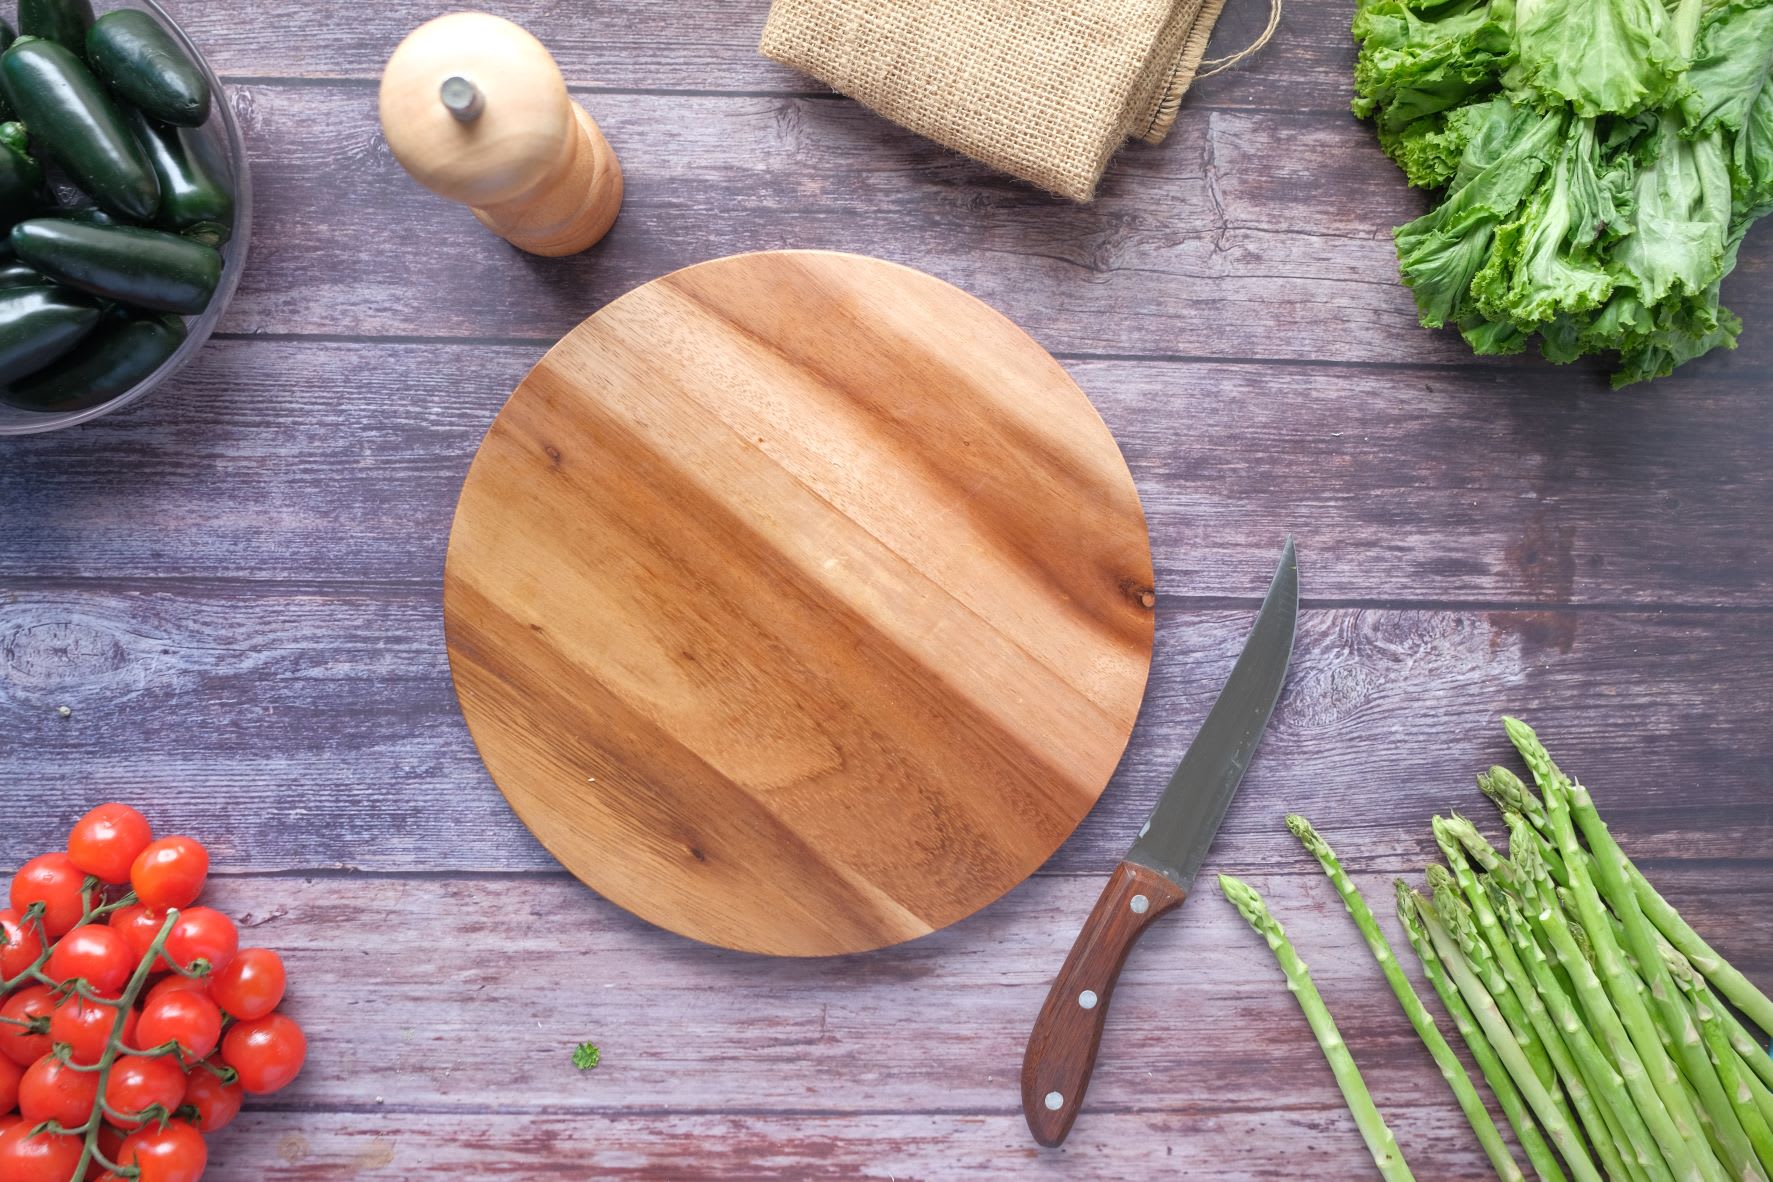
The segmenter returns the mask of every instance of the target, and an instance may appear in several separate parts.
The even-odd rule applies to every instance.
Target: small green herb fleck
[[[585,1042],[577,1045],[573,1052],[572,1059],[574,1066],[581,1071],[588,1071],[598,1067],[600,1060],[600,1050],[596,1045],[589,1042]]]

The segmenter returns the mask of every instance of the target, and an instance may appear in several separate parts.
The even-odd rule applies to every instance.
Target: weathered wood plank
[[[1061,1150],[1038,1150],[1018,1115],[962,1116],[775,1117],[744,1114],[615,1117],[404,1115],[379,1110],[350,1114],[248,1114],[220,1135],[205,1182],[340,1182],[346,1179],[410,1178],[433,1172],[472,1178],[637,1180],[683,1182],[900,1182],[957,1179],[1077,1179],[1117,1182],[1172,1176],[1281,1182],[1297,1180],[1306,1156],[1315,1179],[1362,1179],[1373,1170],[1352,1125],[1344,1114],[1263,1110],[1201,1115],[1164,1111],[1118,1114],[1081,1125]],[[1398,1136],[1420,1147],[1416,1153],[1437,1179],[1482,1177],[1483,1161],[1450,1142],[1458,1130],[1440,1110],[1414,1106],[1392,1112]]]
[[[568,5],[549,0],[519,0],[499,5],[500,14],[525,26],[547,45],[575,89],[657,89],[734,92],[825,93],[822,84],[761,57],[757,51],[767,0],[738,4],[716,0],[636,0],[613,6]],[[253,6],[253,19],[242,21],[231,7],[186,3],[172,5],[174,14],[220,73],[235,76],[370,80],[378,77],[395,44],[413,27],[453,8],[442,0],[403,0],[368,6],[328,0],[304,4],[273,0]],[[1289,8],[1271,46],[1239,69],[1199,83],[1187,100],[1191,108],[1232,105],[1345,111],[1351,89],[1353,45],[1347,34],[1352,9],[1339,4]],[[1238,0],[1221,18],[1208,56],[1231,52],[1253,40],[1268,15],[1263,0]]]
[[[1056,352],[1455,364],[1482,378],[1564,393],[1601,393],[1599,366],[1557,370],[1531,357],[1475,361],[1456,336],[1420,329],[1410,294],[1398,283],[1390,230],[1426,206],[1382,156],[1369,130],[1344,115],[1214,111],[1179,128],[1172,142],[1108,184],[1100,202],[1085,209],[1051,201],[882,122],[851,104],[798,98],[601,95],[594,111],[623,159],[629,186],[626,210],[609,237],[588,253],[565,260],[528,259],[480,228],[465,210],[422,192],[399,168],[379,136],[372,91],[364,86],[249,84],[231,92],[250,134],[258,195],[253,257],[224,327],[235,332],[514,337],[551,342],[613,296],[680,266],[739,251],[798,245],[872,253],[920,266],[988,300]],[[1773,345],[1754,325],[1773,321],[1773,241],[1753,234],[1724,296],[1751,326],[1740,353],[1702,360],[1687,373],[1750,376],[1765,370]]]
[[[0,817],[8,817],[0,863],[60,840],[75,813],[111,795],[150,803],[163,827],[204,832],[227,868],[552,869],[553,863],[518,824],[481,767],[460,718],[446,670],[434,588],[238,589],[148,583],[131,589],[52,585],[0,592]],[[1476,771],[1510,757],[1495,717],[1508,710],[1537,721],[1560,758],[1596,789],[1631,849],[1651,858],[1700,856],[1762,866],[1773,854],[1773,792],[1769,792],[1772,635],[1763,613],[1328,609],[1304,613],[1291,682],[1224,831],[1244,866],[1292,865],[1295,853],[1278,819],[1287,808],[1372,836],[1391,857],[1417,863],[1433,851],[1426,819],[1451,807],[1489,816],[1471,783]],[[1161,609],[1151,687],[1127,756],[1096,809],[1049,865],[1060,871],[1099,872],[1122,853],[1220,687],[1249,627],[1249,608]]]
[[[1087,1108],[1063,1154],[1035,1154],[1017,1112],[1016,1073],[1032,1016],[1098,886],[1092,879],[1037,878],[979,916],[919,942],[864,956],[807,961],[762,958],[704,948],[651,929],[569,882],[474,878],[450,880],[254,877],[218,881],[211,900],[251,926],[252,939],[283,951],[293,982],[288,1008],[309,1030],[309,1066],[291,1090],[251,1106],[240,1130],[217,1141],[217,1177],[344,1177],[371,1132],[387,1139],[381,1160],[390,1170],[457,1164],[500,1176],[538,1176],[579,1149],[521,1131],[595,1129],[600,1178],[678,1158],[669,1176],[737,1176],[768,1167],[799,1178],[826,1159],[852,1176],[954,1177],[943,1161],[986,1173],[1065,1166],[1112,1179],[1179,1162],[1201,1177],[1280,1178],[1297,1146],[1312,1145],[1312,1178],[1365,1178],[1363,1152],[1320,1056],[1266,949],[1210,888],[1147,935],[1122,978]],[[1476,1147],[1328,884],[1297,850],[1290,873],[1255,878],[1302,950],[1420,1178],[1478,1177]],[[1688,911],[1729,952],[1762,947],[1772,886],[1765,875]],[[1389,879],[1352,837],[1341,841],[1362,887],[1383,903]],[[603,1065],[586,1075],[570,1067],[570,1046],[586,1038],[601,1045]],[[1773,964],[1762,955],[1741,965],[1763,975]]]
[[[1041,876],[948,930],[876,953],[810,960],[759,957],[700,946],[650,927],[569,880],[255,876],[218,881],[211,901],[252,923],[252,938],[283,953],[293,981],[289,1010],[310,1029],[311,1067],[277,1105],[346,1111],[385,1102],[415,1110],[588,1111],[1014,1112],[1020,1103],[1015,1078],[1032,1020],[1101,884],[1095,877]],[[1162,1109],[1219,1113],[1240,1107],[1331,1108],[1332,1091],[1292,1092],[1289,1076],[1330,1077],[1269,953],[1211,884],[1213,870],[1246,871],[1235,847],[1222,850],[1183,909],[1155,924],[1133,955],[1118,990],[1090,1100],[1093,1112]],[[1251,878],[1294,938],[1381,1099],[1453,1105],[1328,882],[1295,843],[1284,871]],[[1773,887],[1765,878],[1688,906],[1687,916],[1745,971],[1764,979],[1773,966],[1766,913]],[[1419,866],[1369,857],[1368,840],[1351,833],[1335,838],[1413,975],[1416,966],[1391,913],[1391,877],[1420,878]],[[571,1046],[587,1038],[602,1047],[604,1066],[582,1077],[569,1064]],[[491,1013],[500,1015],[503,1049],[495,1058],[475,1044]],[[375,950],[361,946],[367,919],[379,931]],[[388,1040],[364,1040],[364,1025],[389,1030]],[[374,957],[374,989],[363,988],[366,956]]]
[[[1432,370],[1075,361],[1068,366],[1115,432],[1145,501],[1161,594],[1170,602],[1209,595],[1253,599],[1266,581],[1285,533],[1299,535],[1306,598],[1349,602],[1436,601],[1493,604],[1627,603],[1768,606],[1773,592],[1773,474],[1766,463],[1773,436],[1763,391],[1749,384],[1687,377],[1650,391],[1579,398],[1527,396],[1500,375],[1453,377]],[[0,577],[176,577],[438,582],[455,500],[475,447],[497,408],[542,351],[538,346],[394,345],[217,341],[177,383],[138,408],[69,433],[6,441],[0,472]]]

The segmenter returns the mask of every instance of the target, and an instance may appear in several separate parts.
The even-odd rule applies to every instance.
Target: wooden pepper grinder
[[[380,117],[387,141],[397,159],[422,186],[443,197],[469,206],[482,224],[524,251],[556,257],[582,251],[600,240],[613,224],[622,202],[623,178],[616,156],[592,118],[569,97],[559,67],[542,44],[520,26],[486,13],[464,12],[438,17],[415,30],[399,45],[385,69],[380,90]]]

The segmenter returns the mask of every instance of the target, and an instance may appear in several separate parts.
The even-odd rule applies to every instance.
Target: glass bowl
[[[175,353],[152,373],[131,388],[102,404],[74,411],[41,413],[0,404],[0,436],[29,434],[65,428],[103,416],[143,398],[183,368],[204,345],[224,313],[238,285],[249,251],[251,223],[251,187],[245,144],[236,116],[221,84],[205,58],[166,11],[153,0],[101,0],[93,6],[98,13],[123,8],[141,9],[155,16],[190,53],[208,79],[213,95],[212,116],[196,133],[197,148],[206,163],[230,181],[236,199],[232,237],[221,249],[224,265],[219,284],[206,310],[186,319],[187,336]]]

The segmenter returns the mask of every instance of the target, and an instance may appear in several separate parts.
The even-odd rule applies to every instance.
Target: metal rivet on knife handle
[[[1164,912],[1182,902],[1183,891],[1154,870],[1124,862],[1112,874],[1047,997],[1028,1045],[1021,1082],[1024,1111],[1032,1134],[1044,1146],[1062,1143],[1077,1115],[1089,1081],[1115,982],[1128,953],[1140,934]],[[1052,1104],[1052,1096],[1062,1097],[1058,1106]]]

